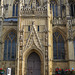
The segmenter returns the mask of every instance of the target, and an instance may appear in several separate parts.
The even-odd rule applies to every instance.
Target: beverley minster
[[[0,0],[0,75],[75,75],[75,36],[75,0]]]

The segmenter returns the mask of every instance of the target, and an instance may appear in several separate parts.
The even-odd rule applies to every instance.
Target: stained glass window
[[[16,57],[16,42],[17,44],[16,34],[14,32],[10,32],[7,36],[4,43],[4,60],[14,60]]]
[[[56,4],[56,18],[58,15],[58,6]]]
[[[16,16],[18,16],[18,4],[16,4]]]
[[[53,35],[53,49],[54,59],[65,59],[65,51],[64,44],[64,40],[62,36],[59,32],[55,32]]]
[[[13,15],[11,16],[15,16],[15,4],[13,4]]]
[[[13,12],[12,16],[18,16],[18,4],[13,4]]]
[[[50,3],[50,10],[52,8],[53,13],[53,17],[57,17],[58,15],[58,8],[57,4],[52,3],[51,5]]]
[[[53,15],[54,17],[54,4],[52,4]]]
[[[30,26],[28,26],[28,31],[30,31]]]
[[[38,27],[38,32],[39,30],[39,25]]]

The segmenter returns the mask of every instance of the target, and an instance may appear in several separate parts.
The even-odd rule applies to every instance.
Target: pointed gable
[[[27,50],[32,47],[35,47],[41,50],[43,50],[43,47],[40,40],[35,26],[34,22],[33,21],[31,31],[26,44],[25,47],[24,51]]]

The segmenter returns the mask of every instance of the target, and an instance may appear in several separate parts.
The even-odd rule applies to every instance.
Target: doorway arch
[[[40,58],[37,53],[33,52],[28,56],[27,63],[27,75],[41,75],[41,62]]]
[[[45,75],[44,71],[45,73],[44,64],[44,55],[40,50],[34,49],[29,49],[23,52],[23,56],[22,59],[23,57],[22,64],[22,75],[27,75],[27,60],[30,54],[34,52],[39,56],[41,63],[41,75]]]

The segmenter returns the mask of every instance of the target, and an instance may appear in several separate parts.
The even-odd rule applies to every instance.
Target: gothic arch
[[[3,35],[2,34],[3,41],[3,43],[8,33],[12,31],[17,35],[17,31],[15,29],[11,28],[9,30],[5,31]]]
[[[26,50],[23,54],[23,58],[22,56],[23,59],[22,64],[22,75],[26,74],[26,70],[25,70],[27,67],[27,59],[29,55],[33,52],[34,52],[39,55],[41,62],[41,75],[44,75],[44,55],[40,50],[32,49],[28,49],[30,50]]]
[[[62,29],[58,27],[54,27],[53,29],[53,33],[58,32],[61,34],[64,40],[64,44],[65,54],[65,59],[69,58],[68,57],[67,45],[66,38],[66,34]]]
[[[57,31],[58,32],[61,34],[64,39],[65,42],[66,40],[66,35],[67,35],[64,31],[63,29],[62,31],[62,29],[58,27],[54,27],[53,29],[53,33]]]
[[[4,54],[4,43],[8,34],[11,32],[14,32],[16,36],[16,39],[17,37],[17,33],[15,29],[12,28],[4,32],[4,34],[2,36],[2,55],[3,53],[2,58],[3,60]],[[17,43],[17,39],[16,40]]]

